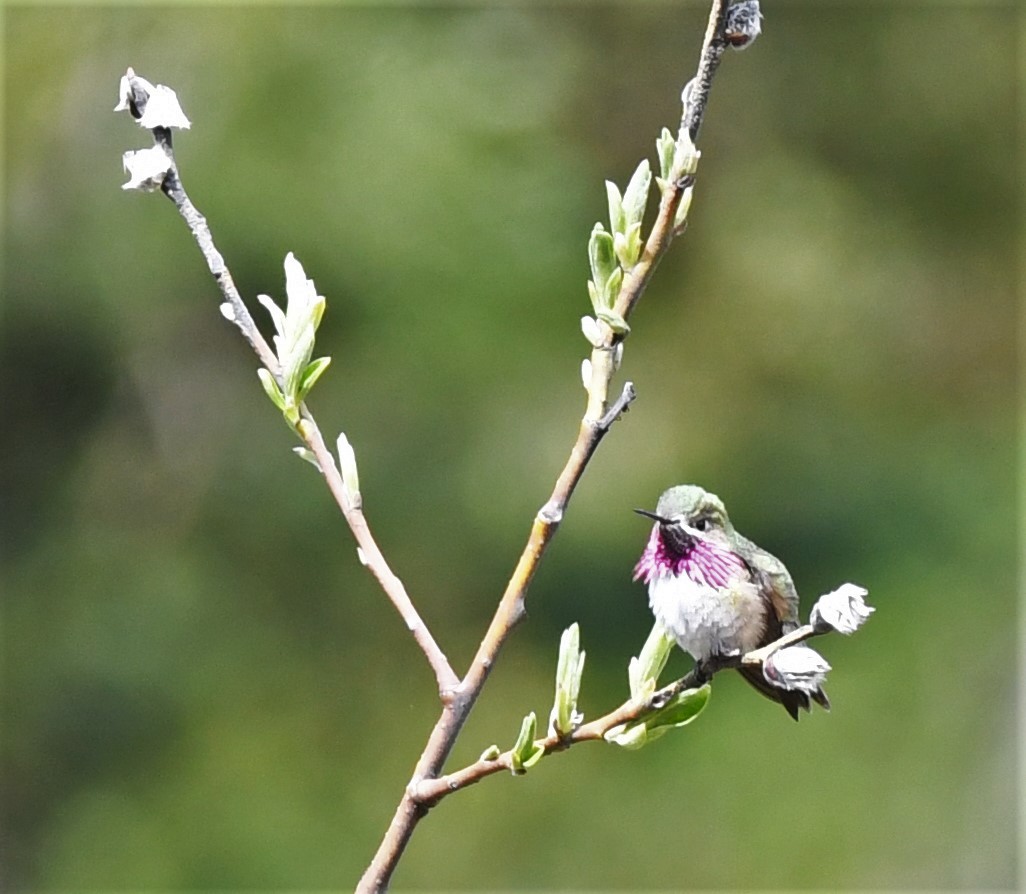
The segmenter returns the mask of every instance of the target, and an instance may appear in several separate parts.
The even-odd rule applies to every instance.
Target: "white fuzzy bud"
[[[337,441],[337,448],[339,459],[339,468],[346,494],[353,508],[359,508],[361,504],[361,498],[355,452],[344,432],[339,434]]]
[[[581,362],[581,376],[583,385],[586,391],[589,391],[591,387],[592,375],[592,365],[590,359],[586,358]]]
[[[863,625],[875,608],[866,604],[864,597],[869,593],[866,589],[851,583],[846,583],[835,590],[820,597],[812,609],[809,622],[818,629],[829,628],[842,634],[849,635],[857,630]]]
[[[593,347],[602,347],[603,343],[603,339],[601,331],[595,318],[588,316],[584,316],[581,320],[581,329],[585,337]]]
[[[167,174],[171,170],[172,160],[161,146],[156,145],[147,149],[127,152],[123,153],[123,163],[124,169],[130,176],[129,181],[122,185],[122,189],[128,190],[133,189],[149,192],[155,191],[161,187]]]
[[[800,644],[780,649],[767,658],[763,665],[763,675],[768,682],[781,689],[796,690],[810,694],[818,693],[831,667],[822,656],[807,646]]]
[[[147,80],[138,76],[130,67],[119,82],[119,101],[113,111],[129,110],[135,115],[140,108],[143,112],[137,120],[140,126],[148,129],[161,128],[172,128],[187,129],[191,127],[191,123],[185,115],[174,90],[164,85],[154,85]]]

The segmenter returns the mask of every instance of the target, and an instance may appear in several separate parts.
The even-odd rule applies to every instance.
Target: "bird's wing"
[[[799,625],[799,597],[790,574],[784,564],[776,557],[748,541],[744,541],[747,548],[744,556],[751,570],[753,578],[758,584],[762,595],[767,598],[780,624],[782,633],[788,633]]]

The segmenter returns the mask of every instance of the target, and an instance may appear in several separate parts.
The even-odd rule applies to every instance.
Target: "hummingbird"
[[[657,620],[670,632],[679,646],[694,658],[700,674],[711,659],[746,653],[774,641],[797,627],[799,599],[792,578],[782,562],[735,531],[720,498],[695,485],[679,485],[666,490],[659,498],[655,512],[639,509],[635,511],[655,521],[650,538],[634,570],[634,578],[648,584],[650,606]],[[813,693],[779,688],[766,681],[760,668],[741,667],[738,672],[761,694],[781,704],[796,721],[801,709],[810,711],[810,698],[829,709],[829,700],[820,686]]]

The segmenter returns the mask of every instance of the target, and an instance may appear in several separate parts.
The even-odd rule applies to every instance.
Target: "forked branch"
[[[261,376],[270,397],[282,407],[288,421],[306,446],[305,456],[318,467],[358,543],[360,556],[404,620],[435,673],[443,707],[386,833],[357,890],[363,892],[384,891],[418,822],[440,798],[505,767],[513,758],[508,752],[442,777],[444,765],[507,637],[523,616],[526,593],[542,558],[565,514],[570,499],[598,445],[635,398],[633,386],[626,382],[619,397],[610,402],[609,389],[621,362],[628,322],[658,263],[677,234],[683,233],[698,154],[693,144],[703,120],[713,77],[727,44],[739,45],[730,32],[730,12],[741,7],[753,7],[758,22],[757,2],[745,0],[728,8],[727,0],[713,0],[695,79],[684,89],[681,125],[676,138],[666,130],[660,140],[660,205],[655,224],[642,246],[639,233],[651,175],[645,161],[623,198],[630,207],[626,212],[614,187],[610,185],[611,210],[616,206],[620,227],[611,220],[614,233],[594,232],[589,247],[595,281],[590,284],[597,317],[581,322],[593,349],[582,370],[588,401],[573,447],[548,499],[535,516],[526,544],[467,672],[462,679],[455,673],[397,576],[390,569],[369,530],[355,482],[355,463],[348,473],[341,451],[338,466],[304,400],[305,390],[296,386],[297,369],[284,362],[277,336],[278,353],[265,341],[239,294],[207,224],[185,192],[174,157],[170,127],[189,126],[176,102],[172,121],[146,119],[151,97],[159,90],[129,70],[122,82],[122,105],[154,135],[154,149],[136,153],[139,171],[128,185],[146,189],[160,188],[185,220],[223,296],[222,314],[239,329],[267,372]],[[560,736],[555,733],[540,742],[554,751],[606,735],[619,724],[629,724],[662,699],[680,694],[689,683],[688,676],[644,701],[632,700],[606,716]],[[324,305],[300,267],[297,274],[321,304],[313,309],[315,329]],[[311,385],[328,363],[324,357],[305,368]]]

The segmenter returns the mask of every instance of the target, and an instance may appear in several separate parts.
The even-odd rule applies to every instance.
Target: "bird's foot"
[[[694,674],[696,688],[700,687],[711,681],[715,671],[711,661],[707,659],[696,660],[692,673]]]
[[[715,673],[725,668],[739,666],[743,654],[740,649],[732,649],[723,651],[704,659],[696,660],[693,672],[696,679],[696,685],[700,686],[710,682]]]

